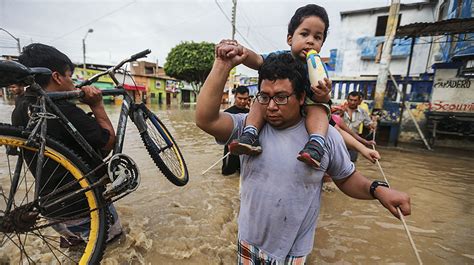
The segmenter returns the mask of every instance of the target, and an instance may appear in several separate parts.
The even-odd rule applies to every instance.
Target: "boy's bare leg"
[[[329,124],[328,117],[328,113],[326,107],[322,105],[311,105],[305,107],[306,116],[305,121],[306,128],[309,135],[309,139],[302,151],[301,150],[297,159],[313,167],[319,167],[322,158],[324,154],[325,137],[326,137]]]
[[[263,117],[264,113],[261,104],[256,101],[251,107],[245,123],[245,127],[242,134],[239,139],[235,140],[229,144],[229,150],[232,154],[237,155],[245,154],[246,155],[256,155],[261,154],[262,150],[258,140],[258,134],[265,122]]]

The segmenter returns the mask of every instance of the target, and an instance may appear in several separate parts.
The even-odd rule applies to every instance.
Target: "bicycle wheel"
[[[158,117],[145,107],[141,106],[144,113],[144,118],[147,126],[147,130],[140,134],[149,154],[157,166],[170,182],[178,186],[183,186],[189,181],[188,171],[183,157],[175,141],[163,123],[158,118]]]
[[[90,171],[87,165],[76,155],[70,150],[54,140],[47,138],[42,169],[41,180],[37,182],[34,176],[38,158],[38,149],[26,145],[26,138],[18,128],[0,123],[0,254],[0,263],[19,264],[96,264],[101,261],[104,249],[107,231],[107,222],[105,206],[101,191],[97,188],[89,189],[92,181],[92,177],[85,177],[86,173]],[[40,195],[34,200],[35,192]]]

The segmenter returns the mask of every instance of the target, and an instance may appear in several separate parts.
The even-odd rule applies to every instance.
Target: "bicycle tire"
[[[146,108],[147,107],[142,106],[142,110],[144,111],[144,118],[147,126],[147,130],[141,133],[142,140],[150,156],[156,165],[169,181],[178,186],[183,186],[187,184],[189,177],[187,167],[183,156],[177,144],[169,131],[156,115]],[[171,145],[170,147],[167,143],[167,140]]]
[[[0,252],[10,255],[9,259],[20,259],[19,262],[8,262],[12,263],[51,263],[98,264],[102,258],[105,247],[107,232],[107,212],[101,190],[96,187],[71,198],[60,203],[55,203],[54,199],[59,199],[63,194],[57,192],[69,192],[79,187],[86,188],[91,184],[92,177],[82,178],[90,171],[88,165],[72,151],[59,142],[46,137],[45,158],[43,165],[43,171],[49,174],[42,174],[42,183],[38,182],[40,186],[38,200],[29,202],[29,193],[35,191],[35,179],[32,173],[36,167],[35,155],[39,150],[26,145],[27,133],[23,133],[21,129],[5,124],[0,124],[0,169],[4,168],[6,159],[9,167],[7,173],[2,169],[0,175]],[[18,188],[14,196],[14,204],[9,212],[12,216],[26,207],[28,213],[32,214],[31,203],[35,202],[39,204],[35,209],[36,217],[21,223],[15,219],[14,229],[9,232],[3,227],[3,221],[9,220],[5,214],[7,205],[6,201],[11,191],[5,184],[11,183],[12,172],[18,164],[22,171]],[[73,224],[75,228],[89,233],[81,238],[85,239],[66,237],[59,227]],[[65,191],[57,189],[66,185],[70,181],[72,187]],[[20,229],[20,223],[23,225],[28,224],[28,229]],[[52,165],[55,171],[48,171]],[[10,159],[17,164],[12,166]],[[72,239],[77,239],[74,245]]]

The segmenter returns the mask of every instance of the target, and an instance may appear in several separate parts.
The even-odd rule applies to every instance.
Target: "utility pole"
[[[233,4],[232,13],[232,40],[235,40],[236,24],[236,12],[237,0],[232,0]]]
[[[236,24],[236,12],[237,0],[232,0],[233,4],[232,11],[232,40],[235,40]],[[234,69],[229,73],[229,77],[228,78],[230,81],[230,87],[228,90],[228,103],[232,103],[231,99],[232,95],[232,91],[234,87],[235,71],[236,68],[232,68]]]
[[[386,89],[388,79],[390,62],[391,62],[391,55],[394,38],[396,30],[398,24],[398,20],[400,7],[400,0],[392,0],[390,8],[389,13],[385,35],[385,42],[384,42],[377,80],[375,91],[374,105],[374,109],[383,109],[384,94]]]

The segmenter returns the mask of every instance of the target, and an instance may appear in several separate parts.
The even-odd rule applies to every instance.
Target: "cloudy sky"
[[[0,28],[4,29],[20,39],[22,47],[33,42],[39,42],[55,46],[66,54],[75,62],[82,62],[82,40],[90,28],[94,30],[86,37],[87,61],[92,63],[107,64],[115,63],[136,52],[149,48],[153,51],[147,60],[157,62],[162,66],[169,51],[182,41],[206,41],[216,43],[222,39],[231,37],[231,19],[232,0],[108,0],[104,1],[78,0],[0,0]],[[322,56],[328,56],[330,49],[338,47],[340,37],[338,30],[340,19],[340,12],[389,5],[390,0],[328,0],[322,1],[270,0],[237,0],[237,27],[236,40],[259,53],[264,53],[279,49],[287,49],[286,38],[287,23],[297,8],[309,3],[316,3],[326,8],[329,14],[330,24],[328,37],[322,51]],[[16,41],[4,32],[0,30],[0,54],[17,54]],[[254,73],[241,67],[237,71],[247,74]],[[415,2],[406,0],[401,2]]]

